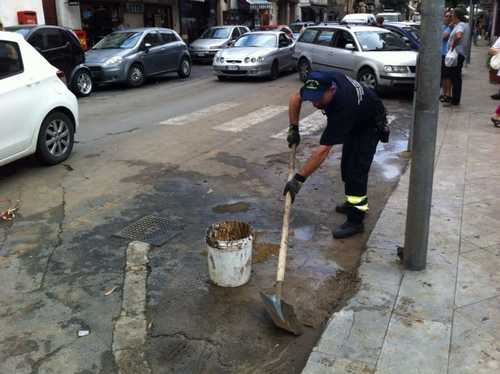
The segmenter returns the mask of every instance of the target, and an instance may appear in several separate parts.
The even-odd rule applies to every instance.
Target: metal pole
[[[441,40],[442,13],[444,5],[444,0],[423,0],[421,8],[422,18],[421,24],[422,40],[420,50],[418,74],[416,79],[417,89],[415,107],[415,125],[413,130],[411,171],[408,200],[405,242],[403,254],[403,261],[406,268],[412,270],[423,270],[426,266],[429,231],[436,139],[439,109],[440,73],[441,58],[440,50]]]
[[[468,44],[467,54],[466,59],[466,63],[470,65],[471,59],[471,55],[473,36],[475,24],[474,19],[475,13],[474,6],[475,8],[474,0],[469,0],[469,20],[470,34]]]

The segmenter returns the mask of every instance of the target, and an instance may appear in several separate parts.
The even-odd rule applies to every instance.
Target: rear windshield
[[[402,51],[411,50],[411,48],[407,46],[403,38],[396,34],[391,32],[384,32],[366,31],[361,32],[355,32],[363,51]]]
[[[141,37],[142,34],[139,32],[115,32],[110,34],[105,37],[94,46],[93,49],[124,49],[133,48],[137,43]]]
[[[230,33],[230,29],[228,28],[212,28],[208,29],[202,34],[200,38],[203,39],[225,39],[229,38]]]

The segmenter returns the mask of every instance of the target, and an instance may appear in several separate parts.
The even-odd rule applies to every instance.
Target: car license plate
[[[239,70],[239,66],[231,65],[232,66],[228,66],[227,69],[233,71]]]
[[[206,53],[197,53],[197,56],[201,57],[205,57],[206,55]]]

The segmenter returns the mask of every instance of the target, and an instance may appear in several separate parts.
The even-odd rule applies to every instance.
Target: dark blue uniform
[[[324,110],[327,117],[327,126],[322,135],[320,141],[320,145],[330,145],[343,144],[341,164],[342,179],[345,185],[346,202],[354,208],[348,211],[348,218],[355,222],[361,222],[368,208],[367,189],[368,175],[380,137],[376,119],[381,112],[385,117],[385,110],[382,102],[375,92],[342,73],[330,71],[326,72],[319,72],[323,77],[331,81],[337,87],[333,99]]]

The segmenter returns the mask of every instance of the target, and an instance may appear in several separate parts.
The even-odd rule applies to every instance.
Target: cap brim
[[[324,91],[320,90],[310,90],[306,88],[302,88],[300,91],[300,94],[303,101],[311,101],[313,102],[320,101],[324,94]]]

